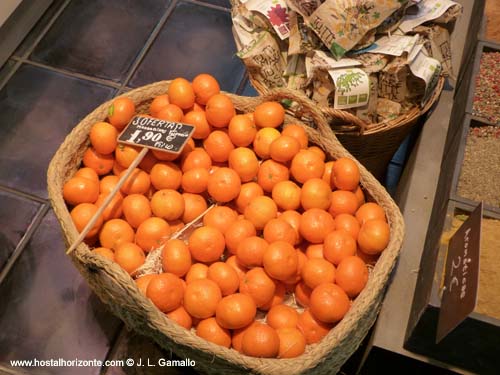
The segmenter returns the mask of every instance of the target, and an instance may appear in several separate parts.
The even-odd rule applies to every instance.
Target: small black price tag
[[[480,244],[483,204],[481,203],[471,214],[450,240],[446,262],[444,286],[438,322],[436,338],[436,344],[440,341],[461,323],[474,309],[476,305],[479,276]]]
[[[138,145],[148,148],[175,153],[180,153],[195,129],[194,126],[180,123],[166,121],[150,117],[140,116],[135,116],[118,137],[118,142],[127,144]]]

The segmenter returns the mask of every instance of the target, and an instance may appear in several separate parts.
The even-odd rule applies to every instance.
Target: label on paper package
[[[409,67],[413,75],[425,81],[426,86],[425,93],[423,98],[422,103],[425,103],[433,92],[439,79],[440,74],[442,69],[440,62],[437,60],[429,57],[425,55],[422,48],[414,58],[409,65]]]
[[[282,41],[290,36],[290,23],[287,5],[285,0],[250,0],[245,3],[247,9],[261,13],[268,18],[273,28]]]
[[[410,54],[413,49],[418,41],[419,37],[418,35],[411,36],[401,35],[393,35],[389,36],[383,37],[375,42],[375,47],[366,52],[372,53],[376,53],[394,56],[400,56],[404,53]]]
[[[406,33],[412,30],[416,27],[428,21],[439,18],[441,16],[451,7],[459,4],[455,2],[450,0],[423,0],[418,3],[418,12],[415,14],[407,14],[404,18],[399,27],[402,31]]]
[[[369,76],[362,70],[358,68],[351,68],[349,69],[342,69],[330,70],[329,73],[335,84],[334,109],[345,109],[366,106],[369,100],[370,88]]]
[[[195,127],[187,124],[180,123],[161,120],[156,118],[139,116],[134,116],[127,126],[118,137],[118,142],[127,144],[138,145],[145,147],[173,153],[180,153],[195,129]]]

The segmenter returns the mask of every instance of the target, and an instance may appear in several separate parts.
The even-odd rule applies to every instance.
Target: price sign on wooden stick
[[[195,127],[190,125],[162,120],[150,117],[138,115],[134,117],[118,137],[118,143],[130,144],[144,147],[125,172],[111,192],[107,196],[103,203],[82,231],[77,239],[69,248],[66,253],[69,254],[81,243],[116,194],[145,156],[150,148],[176,154],[180,153],[195,130]]]

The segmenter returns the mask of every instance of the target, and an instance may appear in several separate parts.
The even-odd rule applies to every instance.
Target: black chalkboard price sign
[[[177,153],[181,152],[184,146],[195,130],[194,126],[175,122],[166,121],[150,117],[140,116],[135,116],[118,137],[118,142],[127,144],[138,145],[143,147],[150,148],[173,153]]]

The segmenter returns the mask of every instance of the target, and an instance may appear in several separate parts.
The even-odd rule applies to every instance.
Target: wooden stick
[[[120,189],[125,182],[145,156],[149,149],[144,147],[141,151],[125,172],[116,185],[106,198],[103,203],[82,231],[79,236],[75,241],[69,248],[65,254],[70,254],[85,238],[88,233],[93,227],[98,219]]]

